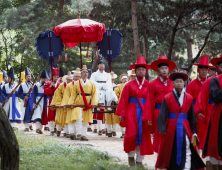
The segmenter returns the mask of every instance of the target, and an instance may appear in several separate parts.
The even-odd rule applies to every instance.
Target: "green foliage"
[[[118,159],[111,156],[106,152],[97,151],[88,147],[81,147],[83,146],[75,147],[69,147],[65,145],[59,141],[55,139],[44,136],[32,137],[34,136],[25,135],[22,131],[17,131],[16,134],[19,143],[20,149],[20,169],[23,170],[34,169],[32,170],[39,169],[51,170],[54,169],[61,169],[59,170],[73,169],[80,170],[78,169],[87,170],[123,170],[130,169],[125,165],[120,165]],[[131,170],[138,170],[141,168],[135,167]],[[74,142],[76,141],[71,141]]]

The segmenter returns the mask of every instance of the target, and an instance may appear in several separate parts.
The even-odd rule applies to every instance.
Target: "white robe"
[[[113,87],[111,79],[111,75],[110,74],[103,71],[103,73],[102,73],[98,70],[92,74],[90,80],[95,84],[97,91],[98,99],[98,103],[102,103],[105,104],[105,100],[108,104],[106,105],[111,105],[109,104],[113,101],[118,101],[117,97],[114,91],[113,92]],[[103,81],[107,83],[99,83],[99,81]],[[103,90],[100,89],[103,87]]]

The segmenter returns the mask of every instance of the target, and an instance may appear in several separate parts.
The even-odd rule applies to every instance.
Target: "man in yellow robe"
[[[127,74],[122,74],[119,79],[120,79],[122,83],[117,86],[118,87],[114,89],[115,92],[118,98],[118,103],[120,100],[123,89],[125,85],[128,81],[128,77]],[[124,138],[125,132],[125,127],[121,127],[122,136],[119,138]],[[116,116],[119,118],[119,116],[115,115]]]
[[[74,87],[74,83],[80,79],[81,75],[80,69],[78,68],[74,71],[74,80],[70,83],[68,84],[64,93],[64,94],[63,98],[62,103],[61,105],[63,106],[68,105],[69,100],[71,96],[71,92],[73,91]],[[71,137],[70,136],[70,134],[72,134],[76,135],[75,121],[72,121],[71,118],[71,113],[72,113],[70,108],[66,108],[68,109],[65,109],[66,113],[66,117],[65,124],[68,124],[68,133],[66,135],[67,138]]]
[[[88,78],[88,71],[86,65],[84,65],[82,69],[81,75],[82,77],[79,81],[75,82],[73,92],[72,90],[71,96],[68,103],[70,105],[85,105],[85,107],[84,108],[80,108],[76,107],[71,109],[71,121],[75,121],[76,125],[76,130],[77,136],[73,135],[75,134],[70,134],[70,138],[72,139],[72,138],[76,139],[80,138],[81,141],[89,141],[86,137],[86,133],[88,124],[88,122],[93,122],[92,107],[98,104],[98,100],[96,90],[95,84],[86,78]]]
[[[65,76],[63,76],[63,84],[62,82],[56,90],[53,98],[52,101],[51,105],[60,106],[62,106],[62,101],[63,97],[67,84],[71,82],[73,78],[73,75],[72,77],[71,72],[69,72],[69,77],[72,79],[68,79],[66,80],[67,75]],[[65,125],[66,116],[66,112],[65,109],[61,108],[57,108],[56,111],[56,115],[55,120],[56,130],[57,136],[60,136],[61,132],[61,128],[64,127],[64,130],[66,134],[68,131],[68,127],[69,126]]]

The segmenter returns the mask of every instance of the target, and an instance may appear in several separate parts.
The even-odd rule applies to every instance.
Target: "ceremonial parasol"
[[[54,59],[59,57],[62,53],[64,45],[62,43],[62,39],[61,41],[60,37],[55,35],[54,32],[47,30],[47,31],[40,34],[38,36],[36,39],[36,50],[37,50],[40,57],[44,59],[49,61],[48,64],[51,64],[51,71],[52,73],[52,68],[55,64],[54,63]]]
[[[78,19],[75,19],[69,20],[53,28],[54,33],[62,39],[62,43],[69,47],[74,47],[78,44],[80,43],[80,51],[81,69],[82,67],[82,61],[81,46],[81,42],[86,43],[97,41],[101,41],[103,37],[103,33],[105,32],[105,25],[101,23],[88,19],[80,19],[78,13]],[[87,53],[86,58],[88,55],[88,50],[87,48]],[[89,45],[88,43],[88,47],[89,49]]]
[[[111,65],[112,59],[113,59],[120,55],[121,48],[122,44],[122,39],[123,35],[117,30],[110,29],[112,30],[106,30],[106,31],[103,35],[103,40],[97,43],[98,47],[99,51],[100,49],[100,54],[107,60],[110,67],[110,73],[111,71]]]

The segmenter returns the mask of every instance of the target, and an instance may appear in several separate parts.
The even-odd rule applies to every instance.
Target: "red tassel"
[[[67,57],[67,53],[65,53],[65,61],[68,61]]]
[[[58,61],[61,61],[61,57],[60,55]]]
[[[89,42],[87,48],[86,58],[90,57],[89,56],[88,54],[89,46]]]

